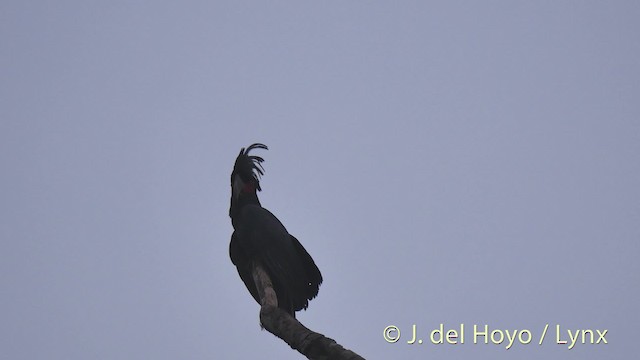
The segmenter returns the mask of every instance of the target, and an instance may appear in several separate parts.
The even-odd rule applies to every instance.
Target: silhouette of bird
[[[278,218],[261,205],[256,192],[261,191],[260,178],[264,173],[263,158],[248,153],[255,149],[269,150],[265,144],[255,143],[246,148],[242,148],[235,162],[231,177],[231,200],[229,214],[234,229],[230,244],[230,257],[245,285],[255,300],[260,304],[260,298],[253,279],[252,273],[254,261],[260,263],[272,281],[278,302],[278,307],[295,317],[295,312],[307,308],[310,300],[317,296],[319,287],[323,280],[320,271],[312,258],[303,246],[294,236],[290,235]]]

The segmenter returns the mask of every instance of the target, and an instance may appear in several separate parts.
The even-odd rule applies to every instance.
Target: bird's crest
[[[264,175],[264,169],[261,164],[264,160],[261,156],[249,155],[249,152],[254,149],[262,149],[269,150],[266,145],[259,143],[255,143],[246,148],[242,148],[237,158],[236,159],[233,171],[231,175],[231,182],[233,186],[234,175],[239,175],[244,182],[248,182],[251,180],[255,180],[255,188],[259,191],[261,191],[259,180],[262,175]]]

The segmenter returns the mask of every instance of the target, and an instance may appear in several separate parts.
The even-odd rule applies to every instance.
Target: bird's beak
[[[234,199],[238,199],[241,192],[245,185],[244,181],[243,181],[239,175],[235,175],[234,177],[232,189],[232,194]]]

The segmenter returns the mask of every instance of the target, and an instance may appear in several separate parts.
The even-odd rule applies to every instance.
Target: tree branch
[[[255,262],[253,266],[253,278],[261,300],[260,321],[262,326],[267,330],[284,341],[309,359],[318,360],[327,360],[331,359],[340,360],[365,360],[362,357],[350,350],[344,348],[334,340],[326,337],[305,327],[296,319],[283,310],[278,307],[277,297],[270,278],[260,263]]]

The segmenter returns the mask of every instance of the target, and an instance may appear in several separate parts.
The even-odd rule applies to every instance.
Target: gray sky
[[[261,200],[310,251],[326,279],[317,298],[298,317],[304,324],[368,358],[579,359],[632,358],[639,321],[640,153],[640,6],[634,1],[534,1],[277,2],[5,1],[0,4],[0,162],[3,171],[0,192],[0,347],[3,359],[300,359],[299,355],[258,326],[258,306],[246,290],[229,259],[229,175],[239,148],[256,141],[268,144]],[[495,329],[531,331],[531,344],[472,344],[473,324]],[[555,324],[565,329],[608,329],[606,345],[577,344],[572,350],[556,343]],[[427,334],[442,322],[447,330],[465,324],[465,345],[432,345]],[[391,345],[381,336],[389,324],[401,328],[401,340]],[[423,345],[409,345],[412,324],[417,324]],[[543,345],[537,344],[545,324],[551,325]]]

